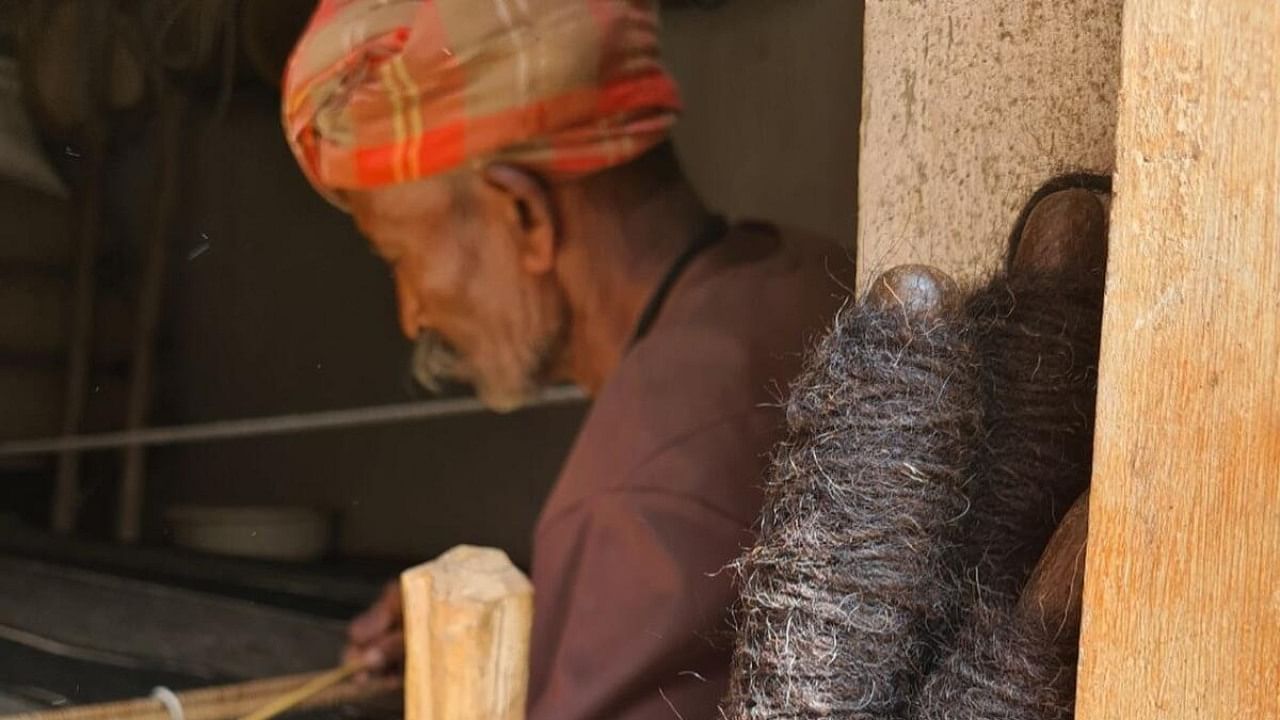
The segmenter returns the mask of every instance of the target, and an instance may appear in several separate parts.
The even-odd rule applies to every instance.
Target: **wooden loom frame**
[[[928,4],[868,0],[859,240],[860,280],[904,259],[925,260],[964,277],[992,268],[1005,240],[1001,228],[1035,184],[1065,170],[1116,172],[1104,325],[1077,712],[1078,718],[1280,718],[1280,448],[1280,3],[1269,0],[1084,0],[1067,3],[1029,3],[1022,0],[932,0]]]

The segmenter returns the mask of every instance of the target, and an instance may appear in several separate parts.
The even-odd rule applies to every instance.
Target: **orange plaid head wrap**
[[[665,139],[680,107],[677,88],[659,59],[656,0],[321,0],[287,67],[284,80],[283,121],[289,144],[308,178],[322,194],[341,205],[337,191],[405,182],[440,174],[477,160],[512,162],[554,177],[580,176],[627,162]]]

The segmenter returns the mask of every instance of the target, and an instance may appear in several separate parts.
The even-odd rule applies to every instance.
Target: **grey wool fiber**
[[[992,607],[981,605],[967,617],[967,622],[951,643],[952,649],[928,677],[911,715],[920,720],[972,720],[981,718],[1016,720],[1064,720],[1071,717],[1075,675],[1073,659],[1063,657],[1049,637],[1034,624],[1022,621],[1008,606]]]
[[[796,384],[786,413],[791,437],[776,450],[758,542],[740,562],[743,602],[736,615],[739,638],[726,713],[729,718],[900,718],[931,661],[930,636],[947,623],[960,589],[953,570],[963,536],[963,521],[970,504],[971,468],[981,426],[981,390],[975,350],[959,317],[926,318],[864,304],[841,313]]]
[[[881,302],[869,297],[842,312],[794,384],[787,408],[788,437],[774,452],[757,542],[737,563],[741,599],[735,613],[738,635],[730,688],[720,712],[729,720],[888,719],[973,719],[1044,720],[1070,717],[1075,656],[1016,611],[1017,600],[1057,523],[1088,482],[1099,326],[1100,287],[1096,278],[1030,272],[1004,276],[929,308]]]

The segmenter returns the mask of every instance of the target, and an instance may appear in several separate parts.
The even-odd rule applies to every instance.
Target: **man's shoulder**
[[[700,261],[673,292],[651,332],[630,350],[595,400],[549,502],[547,514],[596,493],[636,491],[681,493],[740,508],[739,495],[755,495],[770,450],[781,434],[781,404],[790,383],[801,367],[804,352],[825,328],[846,294],[840,274],[846,272],[847,253],[831,244],[765,226],[737,226],[728,241]]]
[[[676,432],[662,442],[601,442],[590,436],[583,436],[564,469],[541,515],[539,527],[553,524],[569,516],[582,516],[602,507],[632,506],[637,509],[680,505],[707,509],[745,528],[753,522],[759,510],[763,475],[768,452],[781,425],[781,414],[776,406],[763,406],[734,412]]]

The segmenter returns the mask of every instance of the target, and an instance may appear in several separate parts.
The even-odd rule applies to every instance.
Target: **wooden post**
[[[88,157],[89,170],[84,175],[77,229],[76,265],[73,288],[74,297],[67,354],[67,365],[62,432],[65,437],[80,433],[87,398],[93,343],[93,319],[96,289],[95,267],[103,223],[105,142],[92,142]],[[58,454],[50,521],[52,529],[59,534],[71,534],[76,528],[80,499],[79,493],[80,453],[68,451]]]
[[[102,3],[74,7],[75,33],[87,40],[66,51],[76,57],[87,70],[71,90],[85,113],[78,133],[87,153],[87,166],[80,180],[80,208],[77,220],[77,243],[73,289],[74,297],[70,322],[62,431],[67,436],[78,434],[81,429],[87,397],[93,346],[93,320],[96,290],[96,261],[103,232],[105,202],[106,156],[109,139],[109,128],[98,111],[103,87],[108,86],[108,64],[100,60],[113,55],[109,33],[91,31],[102,26],[110,19],[110,5]],[[58,456],[50,520],[52,529],[59,534],[69,534],[75,530],[79,508],[80,454],[65,451]]]
[[[125,425],[127,430],[139,430],[146,426],[152,405],[157,341],[163,301],[163,287],[172,222],[180,201],[183,125],[187,101],[180,92],[166,88],[160,92],[158,125],[161,138],[161,155],[152,231],[147,246],[139,286]],[[121,542],[136,543],[141,535],[145,491],[146,447],[138,444],[131,444],[124,447],[117,519],[117,537]]]
[[[460,545],[429,563],[408,570],[401,576],[406,641],[405,710],[406,720],[520,720],[524,719],[529,667],[529,639],[532,621],[532,585],[501,551]]]
[[[1273,0],[1125,0],[1122,100],[1119,112],[1117,174],[1102,351],[1077,717],[1083,719],[1280,718],[1280,166],[1280,4]]]
[[[866,0],[863,102],[858,199],[858,287],[864,290],[879,273],[900,263],[927,263],[963,280],[997,268],[1018,210],[1044,181],[1067,172],[1110,173],[1113,166],[1122,0],[1074,0],[1067,2],[1012,0]]]

